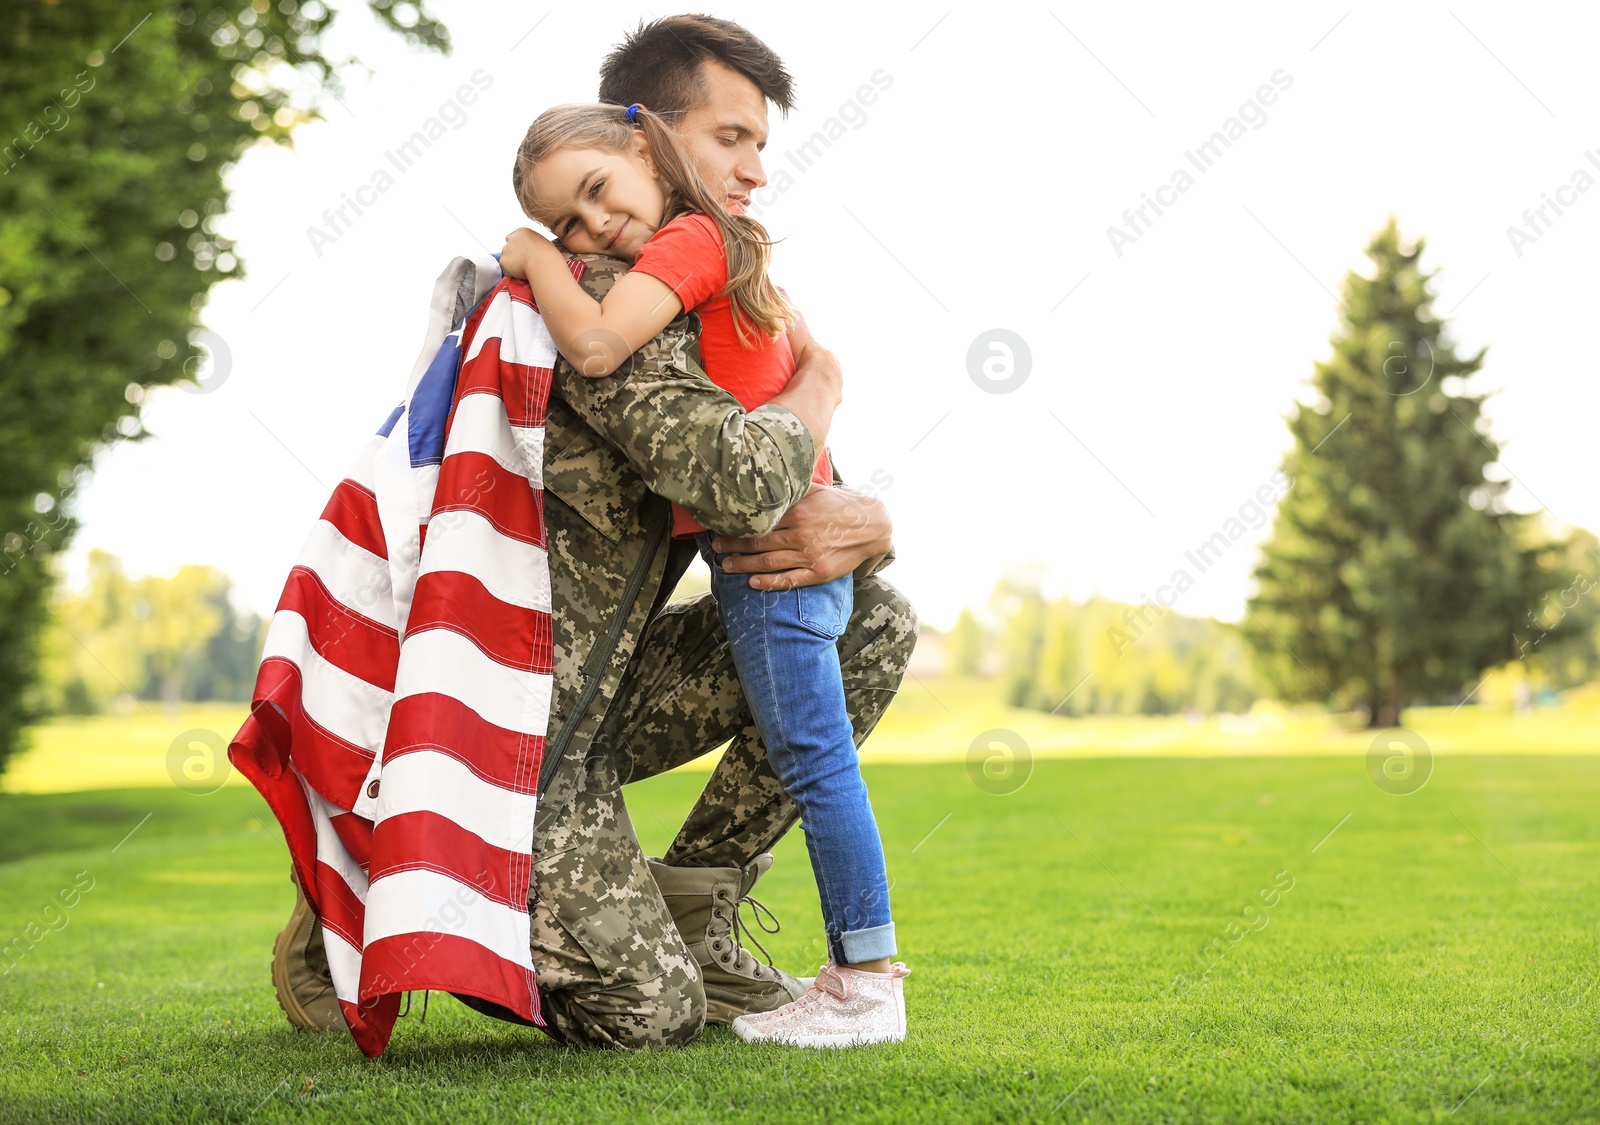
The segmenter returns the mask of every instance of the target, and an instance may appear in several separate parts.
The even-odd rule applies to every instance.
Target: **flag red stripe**
[[[357,950],[362,950],[365,905],[338,870],[323,860],[319,854],[315,869],[314,884],[307,891],[307,895],[324,925]]]
[[[489,844],[474,833],[442,815],[424,810],[386,817],[374,833],[374,850],[383,859],[368,872],[374,884],[382,877],[402,871],[424,869],[443,873],[481,893],[485,897],[526,913],[528,906],[528,894],[531,871],[531,853],[513,852]]]
[[[290,727],[283,715],[264,697],[259,679],[252,711],[230,745],[229,759],[261,793],[282,827],[301,885],[311,886],[317,833],[313,816],[304,788],[293,771],[287,768],[290,754]]]
[[[432,628],[449,628],[472,640],[488,657],[502,664],[531,672],[550,674],[553,668],[552,623],[548,612],[509,605],[491,594],[477,577],[460,571],[435,571],[419,577],[407,626],[407,637]]]
[[[441,474],[430,524],[449,520],[448,512],[465,511],[478,513],[507,537],[544,547],[546,542],[542,507],[538,493],[524,476],[505,468],[488,455],[474,451],[456,451],[446,462],[446,473]]]
[[[428,934],[417,933],[396,935],[374,941],[364,952],[361,979],[361,997],[402,990],[435,990],[473,995],[507,1007],[523,1018],[542,1025],[534,974],[464,936],[440,933]]]
[[[500,355],[501,338],[488,339],[474,364],[487,357],[503,368],[499,373],[478,371],[471,367],[463,369],[461,386],[456,403],[469,394],[482,393],[492,394],[504,403],[508,420],[513,427],[528,428],[544,425],[548,393],[553,374],[553,368],[528,365],[502,359]]]
[[[346,477],[335,489],[320,518],[333,524],[344,537],[380,558],[387,559],[387,550],[374,492],[362,485]]]
[[[389,692],[394,691],[394,673],[398,661],[399,639],[395,630],[376,622],[338,601],[317,574],[306,565],[296,565],[291,571],[277,606],[277,610],[291,610],[304,618],[311,647],[319,656],[355,677]],[[382,575],[383,589],[387,589],[388,575]]]
[[[308,783],[327,800],[343,809],[352,808],[376,755],[321,726],[305,712],[302,704],[303,682],[300,669],[287,658],[273,657],[264,661],[259,672],[256,693],[258,700],[264,695],[284,711],[294,764]]]
[[[372,852],[374,826],[372,821],[356,814],[346,812],[329,817],[331,824],[350,857],[364,869],[368,868]]]
[[[442,693],[425,692],[395,700],[390,714],[390,740],[385,747],[385,763],[412,751],[426,750],[451,755],[487,783],[521,794],[534,794],[545,741],[544,735],[525,735],[490,723],[463,702]]]
[[[353,1039],[366,1057],[378,1057],[384,1051],[399,1013],[400,999],[399,994],[389,994],[385,996],[363,1000],[359,1006],[343,1000],[338,1002]]]

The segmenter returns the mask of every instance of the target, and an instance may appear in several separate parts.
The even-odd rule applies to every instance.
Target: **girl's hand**
[[[528,228],[519,228],[509,234],[499,260],[503,275],[523,279],[529,278],[529,266],[539,253],[554,253],[560,255],[559,249],[547,238]]]

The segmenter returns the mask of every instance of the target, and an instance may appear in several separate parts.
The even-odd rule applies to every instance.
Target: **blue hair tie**
[[[637,111],[642,108],[640,104],[636,103],[627,108],[625,115],[627,122],[631,125],[637,124]]]

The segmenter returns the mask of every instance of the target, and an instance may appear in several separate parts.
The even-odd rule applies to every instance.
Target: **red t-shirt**
[[[712,382],[731,393],[747,411],[764,404],[782,391],[797,368],[786,331],[771,339],[754,325],[744,324],[750,345],[740,341],[728,295],[717,295],[727,281],[727,262],[721,233],[714,222],[701,214],[687,214],[669,221],[642,246],[631,268],[656,278],[671,288],[686,310],[696,313],[701,320],[700,353],[705,372]],[[687,511],[674,504],[673,535],[682,536],[705,530]],[[832,485],[831,469],[825,451],[820,451],[812,481]]]

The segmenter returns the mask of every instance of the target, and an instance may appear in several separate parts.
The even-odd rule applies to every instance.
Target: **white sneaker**
[[[825,964],[802,998],[772,1011],[740,1016],[733,1021],[732,1028],[746,1042],[771,1042],[804,1047],[846,1047],[903,1041],[906,1034],[906,1019],[902,981],[910,972],[902,962],[896,962],[883,974]]]

